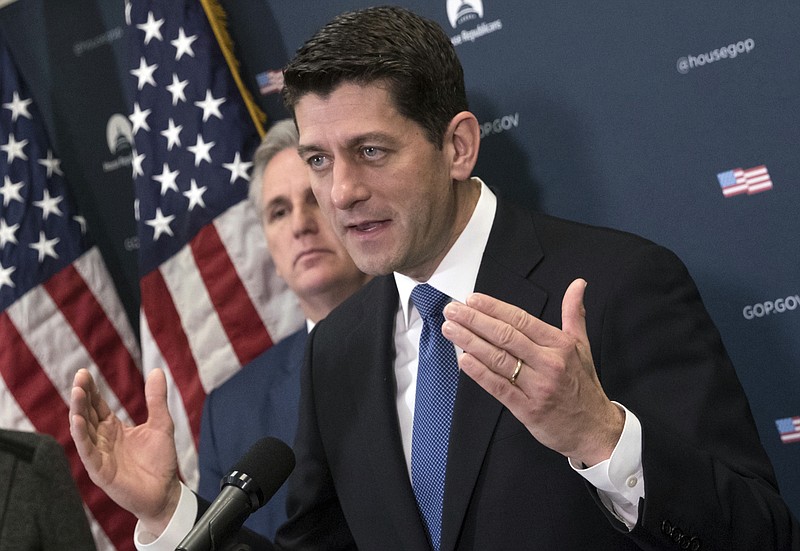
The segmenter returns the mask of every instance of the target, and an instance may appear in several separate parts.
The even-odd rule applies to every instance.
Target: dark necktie
[[[439,551],[441,539],[441,524],[450,427],[458,380],[458,369],[454,345],[441,334],[441,327],[444,320],[443,309],[451,298],[427,284],[420,284],[412,290],[411,299],[421,315],[423,323],[419,346],[419,360],[413,426],[411,464],[412,484],[420,511],[427,527],[433,549]]]

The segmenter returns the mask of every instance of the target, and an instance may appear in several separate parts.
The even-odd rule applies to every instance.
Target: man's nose
[[[292,227],[293,233],[297,236],[318,231],[318,222],[317,218],[319,210],[318,208],[313,208],[312,206],[303,204],[295,207],[292,212]]]
[[[346,210],[352,207],[355,203],[365,200],[369,195],[368,191],[361,177],[361,173],[353,163],[346,161],[338,160],[334,163],[333,170],[333,182],[331,190],[331,201],[335,208],[342,210]]]

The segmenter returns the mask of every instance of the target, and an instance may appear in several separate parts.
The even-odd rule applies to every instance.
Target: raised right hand
[[[159,369],[153,370],[146,379],[145,393],[148,416],[147,422],[137,426],[126,425],[115,415],[101,395],[89,371],[82,369],[75,374],[70,402],[70,431],[80,457],[92,481],[109,495],[116,503],[136,516],[145,530],[157,535],[165,529],[175,510],[181,494],[174,437],[174,426],[167,407],[167,391],[165,374]]]

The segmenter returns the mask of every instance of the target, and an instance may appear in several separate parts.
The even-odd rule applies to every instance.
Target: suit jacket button
[[[701,548],[701,543],[699,539],[695,536],[690,539],[690,547],[691,551],[699,551]]]
[[[667,520],[663,520],[661,527],[662,533],[664,533],[667,537],[671,536],[673,531],[673,527],[669,521]]]

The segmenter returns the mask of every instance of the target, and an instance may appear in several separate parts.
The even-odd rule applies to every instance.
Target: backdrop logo
[[[686,74],[692,69],[722,60],[727,59],[734,59],[740,54],[749,53],[756,47],[753,38],[749,38],[744,40],[719,48],[703,53],[681,57],[677,61],[677,69],[679,73]]]
[[[745,193],[751,195],[772,189],[773,185],[766,166],[762,165],[747,169],[738,168],[716,174],[724,197],[729,197]]]
[[[116,113],[109,118],[106,128],[106,140],[110,153],[116,157],[112,160],[102,162],[103,172],[109,172],[124,167],[128,167],[131,165],[132,157],[131,153],[133,140],[133,133],[131,124],[128,118],[121,114]]]
[[[490,135],[498,134],[517,128],[519,123],[519,112],[513,114],[500,117],[491,121],[484,122],[480,124],[480,138],[482,139]]]
[[[471,2],[460,0],[447,0],[447,10],[449,21],[454,29],[458,26],[468,22],[483,18],[483,4],[481,0],[474,0]]]
[[[757,318],[761,318],[775,314],[781,314],[797,310],[800,306],[800,295],[796,294],[774,300],[770,300],[760,303],[745,306],[743,309],[743,315],[745,319],[750,320]]]
[[[472,42],[486,35],[502,29],[502,21],[498,19],[488,22],[483,21],[484,13],[483,4],[481,0],[474,0],[470,1],[462,0],[447,0],[446,6],[449,22],[454,29],[466,26],[457,34],[451,37],[451,42],[454,46],[458,46],[466,42]]]
[[[800,442],[800,416],[778,419],[775,421],[782,443]]]

